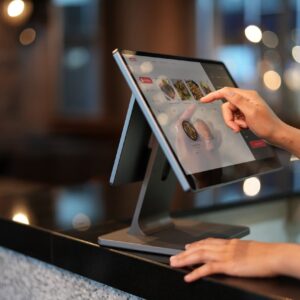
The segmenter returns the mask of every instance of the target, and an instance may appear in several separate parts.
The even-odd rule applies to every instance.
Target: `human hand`
[[[258,136],[267,140],[272,143],[277,143],[277,135],[278,131],[281,131],[284,124],[274,113],[271,109],[256,91],[238,89],[237,88],[226,87],[213,92],[200,99],[202,103],[209,103],[217,100],[224,99],[228,101],[222,105],[222,110],[224,121],[233,131],[238,132],[244,128],[249,128]]]
[[[237,239],[233,239],[229,240],[223,239],[208,238],[191,244],[186,246],[186,250],[170,258],[170,263],[172,267],[180,268],[190,266],[200,265],[184,277],[186,282],[191,282],[209,275],[221,273],[234,276],[245,277],[268,277],[284,274],[285,267],[282,261],[290,248],[295,246],[291,244],[271,243],[266,243],[251,241],[245,241]],[[299,254],[299,246],[296,246],[298,251]]]

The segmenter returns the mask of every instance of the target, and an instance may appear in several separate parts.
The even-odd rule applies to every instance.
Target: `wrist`
[[[287,144],[290,139],[289,137],[290,135],[290,126],[283,122],[284,121],[279,120],[278,123],[274,128],[269,138],[266,139],[270,142],[270,143],[282,148],[286,148]]]

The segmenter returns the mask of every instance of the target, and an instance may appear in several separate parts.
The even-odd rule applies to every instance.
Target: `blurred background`
[[[147,51],[220,60],[224,61],[240,87],[258,90],[281,118],[295,126],[300,126],[300,0],[153,0],[149,1],[133,0],[0,0],[0,175],[30,181],[58,186],[70,185],[75,187],[29,197],[35,210],[46,207],[53,211],[61,226],[69,227],[78,211],[96,222],[106,215],[130,216],[137,200],[138,186],[119,189],[109,187],[108,182],[130,96],[130,92],[112,57],[112,51],[116,48]],[[209,207],[222,204],[249,202],[265,196],[278,197],[288,190],[300,188],[300,181],[288,169],[280,173],[252,179],[221,188],[192,195],[183,194],[179,187],[173,210]],[[41,222],[47,222],[47,218],[53,220],[43,212]],[[54,197],[56,204],[43,204]],[[3,198],[1,206],[4,210],[8,202]],[[14,182],[8,190],[12,191],[16,188]],[[2,181],[1,188],[9,186]],[[6,208],[9,216],[15,214]],[[23,203],[22,196],[16,203]],[[79,217],[79,225],[84,222]],[[89,183],[80,187],[75,185]],[[98,199],[107,199],[103,203]]]
[[[277,113],[288,122],[298,125],[300,81],[300,0],[167,0],[163,1],[111,0],[0,0],[0,134],[1,169],[19,176],[41,180],[66,181],[80,180],[93,176],[107,176],[110,170],[116,146],[129,100],[130,93],[112,58],[111,53],[114,47],[224,60],[240,87],[259,90]]]
[[[299,116],[300,108],[300,0],[154,0],[148,1],[136,0],[0,0],[0,175],[53,184],[75,184],[93,180],[107,183],[111,170],[130,95],[130,91],[112,58],[111,52],[115,48],[172,54],[221,60],[225,62],[239,86],[258,90],[281,118],[293,125],[300,126]],[[244,195],[240,185],[235,185],[236,189],[223,189],[222,201],[232,201]],[[271,186],[272,191],[287,184],[283,177],[265,177],[265,187]],[[100,193],[98,188],[86,189],[82,192],[90,195]],[[70,198],[71,192],[65,198]]]

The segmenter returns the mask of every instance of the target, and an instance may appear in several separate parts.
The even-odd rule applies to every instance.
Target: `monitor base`
[[[249,234],[249,228],[242,226],[236,226],[224,224],[206,223],[188,219],[173,219],[174,226],[151,235],[152,234],[142,235],[133,235],[128,233],[129,228],[122,229],[99,237],[97,242],[102,246],[152,253],[167,255],[174,255],[184,250],[185,245],[199,240],[211,237],[218,238],[240,238]]]

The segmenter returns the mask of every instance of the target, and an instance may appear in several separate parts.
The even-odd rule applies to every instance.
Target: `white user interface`
[[[165,58],[141,56],[130,54],[124,54],[125,60],[154,115],[172,149],[176,154],[184,170],[187,175],[239,164],[255,160],[251,146],[241,133],[234,133],[224,122],[221,111],[221,106],[223,102],[219,100],[209,104],[203,104],[198,100],[215,89],[204,68],[200,62],[169,59]],[[263,141],[258,140],[255,147],[262,147],[266,146]]]

